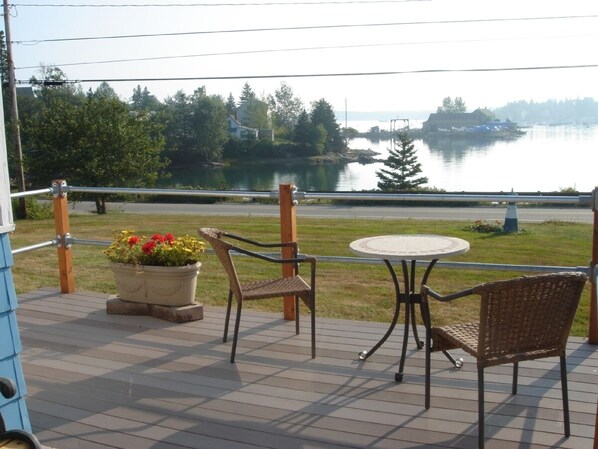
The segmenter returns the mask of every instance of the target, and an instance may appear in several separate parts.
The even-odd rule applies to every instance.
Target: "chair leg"
[[[425,343],[425,408],[426,410],[430,408],[431,380],[431,350],[432,342],[430,333],[429,325],[426,325]]]
[[[223,342],[227,342],[227,337],[229,325],[231,311],[232,303],[232,299],[233,295],[232,290],[229,290],[228,301],[227,309],[225,318],[225,322],[223,338]]]
[[[563,410],[564,418],[564,426],[565,436],[568,437],[570,436],[570,422],[569,409],[567,376],[566,361],[565,354],[560,357],[561,378],[562,390]]]
[[[240,322],[242,307],[242,301],[239,301],[237,305],[236,321],[235,321],[233,341],[231,352],[231,358],[229,362],[234,363],[236,351]]]
[[[514,362],[513,369],[512,389],[512,395],[516,395],[517,394],[518,380],[518,362]]]
[[[311,312],[311,345],[312,359],[316,357],[316,323],[315,300],[315,295],[312,295],[311,300],[311,308],[310,306]]]
[[[295,325],[296,335],[300,335],[300,309],[299,311],[300,304],[299,297],[295,295]]]
[[[425,329],[425,339],[424,343],[425,351],[425,408],[426,410],[430,408],[431,378],[431,354],[432,348],[431,321],[429,312],[429,308],[427,304],[421,303],[420,306],[421,314]]]
[[[479,449],[484,449],[484,429],[485,425],[484,420],[484,375],[483,368],[478,367],[478,443]]]

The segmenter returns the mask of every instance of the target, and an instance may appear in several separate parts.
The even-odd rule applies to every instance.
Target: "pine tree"
[[[225,105],[226,106],[226,110],[227,116],[232,116],[236,118],[236,105],[235,100],[231,92],[229,95]]]
[[[421,165],[417,160],[413,139],[410,139],[406,133],[401,133],[398,141],[393,138],[393,148],[389,149],[389,156],[383,164],[387,167],[375,172],[379,179],[378,186],[382,191],[397,191],[414,190],[419,186],[428,182],[428,177],[417,177],[422,172]]]
[[[250,100],[253,100],[257,98],[256,95],[250,85],[246,82],[243,87],[242,94],[241,92],[240,99],[240,103],[244,103]]]

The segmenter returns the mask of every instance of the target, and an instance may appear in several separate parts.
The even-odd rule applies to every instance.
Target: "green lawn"
[[[369,235],[404,233],[430,233],[454,236],[469,240],[471,247],[470,252],[450,260],[484,263],[574,266],[587,267],[591,261],[592,225],[557,222],[534,224],[520,223],[520,232],[516,234],[485,234],[468,230],[472,222],[399,220],[315,219],[298,217],[298,237],[301,252],[318,256],[353,256],[348,246],[351,241]],[[318,267],[318,316],[374,321],[390,321],[393,309],[392,284],[385,265],[344,264],[319,262]],[[262,241],[277,241],[280,233],[278,218],[171,215],[160,216],[119,213],[111,213],[103,216],[89,215],[73,215],[70,219],[72,237],[83,239],[110,240],[114,230],[131,229],[143,234],[166,233],[195,235],[198,227],[216,227]],[[21,293],[45,286],[59,286],[56,249],[48,248],[15,256],[13,271],[17,292]],[[73,247],[75,282],[78,290],[114,293],[114,283],[101,247],[78,244]],[[529,273],[502,271],[488,271],[435,268],[428,283],[443,294],[487,281],[509,278]],[[197,299],[207,305],[224,306],[228,287],[222,268],[214,256],[207,254],[204,259],[198,284]],[[25,220],[16,222],[16,230],[10,239],[13,249],[54,239],[54,220]],[[435,324],[474,319],[477,313],[476,299],[463,299],[449,304],[433,304],[432,314]],[[575,336],[586,336],[588,331],[590,286],[588,282],[573,330]],[[256,302],[250,306],[270,310],[282,310],[280,300]],[[247,267],[248,260],[238,260],[239,272]],[[250,270],[264,272],[270,268],[254,266]]]

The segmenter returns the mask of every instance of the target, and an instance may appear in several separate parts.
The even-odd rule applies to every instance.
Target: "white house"
[[[233,135],[239,139],[248,139],[253,138],[258,139],[258,130],[241,125],[232,115],[227,118],[228,126],[228,130],[229,134]]]

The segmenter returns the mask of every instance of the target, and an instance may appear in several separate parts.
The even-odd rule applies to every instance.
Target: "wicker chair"
[[[478,428],[479,448],[484,448],[484,368],[513,362],[512,395],[517,393],[518,362],[554,356],[560,357],[561,378],[565,436],[570,436],[570,428],[565,351],[567,340],[577,307],[587,278],[585,274],[573,272],[556,273],[522,277],[510,280],[481,284],[469,289],[445,296],[438,294],[425,285],[422,289],[422,302],[427,305],[429,297],[444,302],[471,295],[481,295],[480,323],[459,324],[435,328],[431,327],[429,316],[423,318],[426,323],[425,409],[430,408],[430,352],[460,348],[477,359],[478,383]]]
[[[299,299],[303,300],[311,312],[311,355],[314,359],[316,353],[315,332],[315,292],[316,258],[308,256],[298,256],[297,242],[275,243],[262,243],[251,240],[213,228],[201,228],[198,232],[205,240],[209,242],[224,268],[229,278],[229,289],[228,300],[223,339],[223,343],[227,340],[233,295],[237,303],[236,319],[230,361],[234,364],[243,301],[290,296],[295,296],[295,314],[296,334],[299,334]],[[230,252],[235,252],[268,262],[283,264],[293,264],[297,273],[299,263],[309,263],[311,267],[309,284],[297,274],[291,277],[282,277],[274,279],[263,279],[247,282],[240,282],[232,257]],[[281,259],[262,254],[234,245],[226,240],[234,240],[257,247],[266,248],[292,248],[293,254],[292,258]]]

